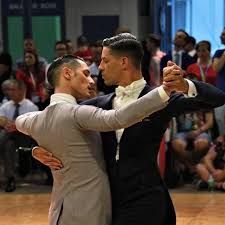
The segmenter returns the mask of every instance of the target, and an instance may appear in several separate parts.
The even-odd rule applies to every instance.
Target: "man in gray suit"
[[[58,224],[62,225],[109,225],[111,221],[111,199],[107,175],[103,158],[101,140],[99,133],[94,131],[108,131],[127,127],[142,120],[146,116],[166,106],[171,91],[176,87],[166,82],[158,88],[147,94],[135,102],[119,109],[106,111],[92,106],[80,106],[76,103],[76,99],[89,97],[94,82],[90,76],[89,69],[85,62],[72,56],[64,56],[54,61],[49,68],[48,73],[49,82],[55,90],[55,94],[52,95],[50,104],[44,111],[26,114],[19,117],[16,121],[17,129],[22,132],[33,137],[39,144],[52,153],[61,160],[64,166],[62,170],[56,170],[52,171],[54,180],[51,203],[49,214],[49,221],[50,225],[54,225]],[[138,41],[130,40],[137,44],[137,48],[141,54],[142,50]],[[176,82],[179,76],[175,74],[172,82]],[[133,70],[140,71],[140,67],[134,67]],[[139,60],[139,57],[134,56],[133,60]],[[124,64],[129,64],[128,60],[124,60]]]

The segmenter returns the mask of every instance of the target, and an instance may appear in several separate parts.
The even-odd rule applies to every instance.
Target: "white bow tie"
[[[129,97],[131,98],[135,96],[135,97],[139,97],[138,96],[143,89],[146,83],[147,82],[143,79],[145,78],[140,78],[142,79],[133,82],[129,85],[125,87],[121,86],[118,86],[115,91],[116,97],[121,98],[125,97]]]
[[[116,97],[126,97],[124,96],[128,97],[132,96],[134,93],[134,89],[129,87],[124,87],[120,86],[116,88],[115,91]]]

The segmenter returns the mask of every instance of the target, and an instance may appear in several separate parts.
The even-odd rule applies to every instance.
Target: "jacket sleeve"
[[[176,94],[176,93],[172,95],[169,101],[169,103],[166,109],[170,115],[171,114],[173,115],[171,116],[176,116],[180,114],[196,111],[203,110],[209,110],[222,105],[225,104],[225,93],[217,88],[209,84],[203,82],[197,81],[191,81],[194,83],[198,93],[196,97],[187,98],[185,97],[181,94]]]
[[[34,111],[36,112],[31,112],[23,114],[17,117],[15,123],[17,130],[27,135],[31,135],[32,131],[31,126],[32,128],[32,124],[34,120],[39,113],[41,113],[41,111]]]
[[[132,103],[117,110],[108,110],[108,111],[98,108],[90,106],[79,106],[74,108],[74,120],[78,127],[84,129],[100,131],[109,131],[127,127],[132,125],[140,121],[147,116],[163,108],[167,105],[167,102],[163,102],[160,96],[157,88],[140,98],[136,101]]]

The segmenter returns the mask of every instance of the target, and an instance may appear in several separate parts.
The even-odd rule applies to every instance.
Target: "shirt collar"
[[[177,54],[181,54],[180,55],[184,53],[184,49],[183,51],[182,49],[178,51],[174,50],[173,51],[173,55]]]
[[[14,105],[17,104],[21,105],[19,106],[23,105],[26,100],[25,97],[23,100],[17,103],[15,103],[15,102],[11,100]]]
[[[56,93],[52,95],[51,94],[50,105],[59,103],[64,102],[73,104],[77,104],[77,101],[76,100],[72,95],[63,93]]]
[[[115,94],[122,92],[120,91],[127,93],[127,92],[131,94],[139,93],[144,87],[146,84],[146,80],[145,82],[144,78],[142,78],[133,82],[129,85],[125,87],[119,86],[117,87],[115,91],[117,93]]]

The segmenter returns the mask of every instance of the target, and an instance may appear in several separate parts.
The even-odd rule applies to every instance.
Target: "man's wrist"
[[[167,102],[169,99],[170,93],[169,89],[167,89],[165,85],[162,85],[158,87],[158,92],[163,102]]]
[[[184,95],[187,97],[196,97],[198,93],[194,83],[190,80],[186,79],[185,80],[187,81],[188,85],[188,93]]]

